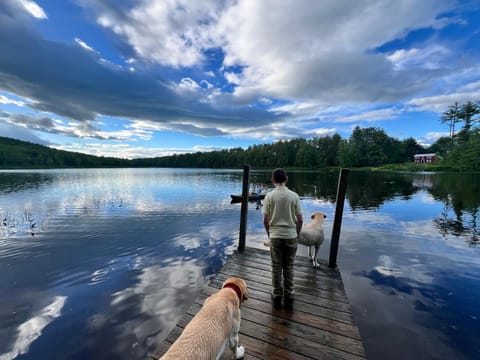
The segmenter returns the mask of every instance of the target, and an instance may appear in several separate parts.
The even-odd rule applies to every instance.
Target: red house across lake
[[[435,163],[436,159],[436,154],[434,153],[429,153],[427,154],[415,154],[414,157],[414,162],[417,163]]]

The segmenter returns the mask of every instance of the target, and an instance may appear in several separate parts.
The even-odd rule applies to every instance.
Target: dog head
[[[325,213],[321,212],[316,212],[311,215],[312,222],[316,222],[321,223],[323,224],[324,220],[327,216]]]
[[[223,283],[222,288],[229,287],[233,288],[237,294],[239,298],[241,303],[248,299],[248,291],[246,282],[242,279],[240,278],[233,277],[228,279]]]

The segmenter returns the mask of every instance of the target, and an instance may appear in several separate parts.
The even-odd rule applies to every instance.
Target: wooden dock
[[[201,307],[205,299],[220,288],[224,280],[230,277],[242,277],[247,283],[249,290],[249,299],[241,306],[242,318],[240,333],[240,344],[245,346],[245,360],[252,359],[366,359],[359,331],[353,320],[351,307],[347,298],[339,270],[328,268],[327,262],[321,262],[321,269],[313,269],[307,258],[296,256],[295,277],[296,293],[293,311],[275,310],[270,303],[271,279],[270,256],[269,251],[247,247],[244,252],[236,251],[219,272],[211,281],[162,343],[156,353],[151,355],[151,359],[159,359],[181,333],[184,328]]]

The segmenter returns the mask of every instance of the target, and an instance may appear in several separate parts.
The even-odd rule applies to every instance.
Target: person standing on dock
[[[272,182],[275,188],[266,194],[262,210],[263,216],[263,223],[271,244],[272,282],[272,290],[271,297],[274,308],[280,308],[284,296],[284,307],[289,310],[293,309],[294,293],[294,261],[296,254],[299,234],[303,224],[303,217],[298,194],[288,189],[286,185],[288,181],[288,177],[286,171],[281,168],[273,169],[272,176]]]

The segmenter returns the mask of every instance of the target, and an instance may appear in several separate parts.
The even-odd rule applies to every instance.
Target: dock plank
[[[249,289],[249,298],[242,306],[242,320],[239,338],[246,351],[245,359],[338,359],[353,360],[366,358],[359,331],[354,322],[350,304],[346,295],[339,269],[329,269],[325,261],[319,269],[312,268],[307,258],[297,256],[295,267],[295,280],[296,292],[294,310],[274,309],[270,302],[271,280],[270,259],[269,250],[246,248],[244,252],[235,252],[201,292],[163,342],[159,344],[155,353],[149,356],[152,360],[159,359],[180,335],[183,329],[201,308],[206,298],[219,290],[226,279],[233,276],[245,279]]]

